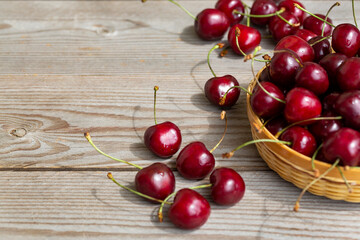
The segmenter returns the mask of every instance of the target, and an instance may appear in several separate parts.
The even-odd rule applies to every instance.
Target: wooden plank
[[[187,231],[176,229],[165,216],[164,223],[158,223],[156,217],[158,205],[150,203],[133,194],[121,189],[106,178],[106,172],[5,172],[0,175],[0,229],[1,239],[71,239],[75,238],[98,239],[126,239],[135,238],[168,239],[188,239],[190,236],[197,239],[217,239],[221,238],[238,239],[258,238],[265,239],[287,239],[291,238],[312,239],[358,239],[360,225],[358,218],[360,211],[360,205],[331,200],[306,194],[302,202],[300,212],[296,213],[291,210],[300,190],[282,180],[272,171],[241,172],[247,185],[247,190],[245,196],[241,202],[231,207],[220,207],[211,202],[212,212],[207,223],[197,231]],[[135,172],[113,172],[114,177],[129,186],[133,186],[132,180]],[[177,175],[177,189],[203,184],[206,180],[196,182],[184,180]],[[201,189],[201,193],[208,198],[210,189]]]

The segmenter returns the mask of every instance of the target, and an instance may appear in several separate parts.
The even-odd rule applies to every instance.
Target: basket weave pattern
[[[256,143],[256,146],[260,155],[271,169],[278,173],[283,179],[292,183],[302,189],[315,179],[314,172],[311,167],[311,158],[310,158],[295,151],[286,145],[279,143]],[[352,191],[350,194],[337,168],[335,168],[324,177],[311,186],[308,191],[314,194],[336,200],[343,200],[351,202],[360,202],[360,169],[355,169],[345,170],[341,167],[346,178],[352,186]],[[252,110],[250,103],[250,96],[247,94],[247,114],[250,122],[252,135],[253,139],[277,139],[265,128],[259,131],[259,129],[263,123],[257,115]],[[331,166],[330,164],[315,160],[315,166],[321,174],[327,170]],[[249,85],[248,89],[251,93],[256,85],[256,81],[254,78]],[[264,68],[258,72],[256,77],[257,79]]]

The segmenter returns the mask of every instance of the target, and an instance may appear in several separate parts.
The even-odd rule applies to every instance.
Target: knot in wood
[[[19,128],[11,130],[10,134],[16,137],[20,137],[19,138],[23,137],[27,134],[27,130],[23,128]]]

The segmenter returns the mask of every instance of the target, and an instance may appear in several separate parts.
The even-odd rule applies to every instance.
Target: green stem
[[[227,95],[232,89],[237,88],[241,89],[251,96],[253,94],[246,89],[246,88],[239,86],[231,86],[233,87],[229,88],[220,100],[219,102],[219,106],[220,105],[226,104],[225,103]]]
[[[156,96],[157,98],[156,94],[159,89],[159,88],[158,86],[154,86],[154,119],[155,125],[157,125],[156,110]]]
[[[311,162],[312,170],[316,171],[314,170],[316,170],[314,161],[315,161],[317,155],[320,149],[322,148],[323,144],[324,143],[321,143],[316,150],[313,155],[311,159]]]
[[[294,6],[299,9],[305,12],[318,19],[329,25],[333,27],[335,27],[335,25],[333,25],[333,24],[329,22],[324,19],[323,19],[312,13],[301,7],[299,4],[295,3],[294,2]]]
[[[211,66],[210,61],[210,54],[211,54],[213,50],[220,48],[221,48],[225,45],[218,43],[220,44],[216,44],[213,48],[212,47],[208,53],[207,58],[207,60],[208,66],[210,70],[214,77],[216,77],[216,75]]]
[[[322,37],[322,38],[318,40],[313,43],[310,44],[310,46],[313,46],[317,44],[318,43],[322,42],[323,40],[331,38],[331,35],[324,37]]]
[[[150,196],[146,195],[134,190],[119,183],[114,179],[111,173],[108,173],[107,175],[109,179],[113,181],[116,184],[122,188],[123,188],[131,192],[144,198],[148,199],[152,201],[158,202],[164,204],[172,204],[170,203],[165,200],[164,201],[160,199],[154,198]]]
[[[226,134],[227,128],[227,118],[226,113],[227,112],[223,111],[221,113],[221,119],[225,119],[225,128],[222,136],[220,140],[209,152],[211,153],[220,145],[224,138]]]
[[[336,6],[340,6],[340,4],[341,3],[337,2],[331,6],[327,13],[325,17],[325,22],[328,18],[328,16],[332,9]],[[321,36],[325,35],[324,34],[324,32],[326,24],[323,24]]]
[[[235,9],[233,12],[235,14],[242,15],[247,17],[260,18],[270,17],[275,16],[284,12],[285,12],[286,9],[285,8],[281,8],[280,10],[276,12],[271,14],[261,15],[256,15],[245,13],[240,12]]]
[[[173,0],[167,0],[170,2],[174,4],[180,8],[184,11],[191,17],[196,21],[197,21],[197,18],[184,7],[180,4],[177,2]]]
[[[352,192],[352,188],[349,183],[340,167],[338,165],[337,168],[339,172],[347,187],[350,194]]]
[[[358,25],[357,24],[355,11],[354,0],[352,0],[352,9],[354,21],[356,27],[358,28]]]
[[[89,133],[85,133],[84,135],[85,137],[93,148],[101,154],[113,160],[127,164],[135,167],[139,169],[142,169],[142,167],[138,165],[128,162],[124,160],[118,159],[107,154],[100,150],[92,141],[91,137]]]
[[[238,49],[243,56],[247,56],[246,55],[242,50],[240,47],[239,43],[239,39],[238,39],[241,33],[240,29],[237,27],[236,26],[235,32],[236,44]]]

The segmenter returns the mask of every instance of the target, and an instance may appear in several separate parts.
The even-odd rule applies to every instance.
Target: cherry
[[[239,0],[218,0],[215,6],[215,8],[225,13],[228,18],[230,21],[230,25],[233,25],[238,23],[243,19],[243,15],[239,14],[235,14],[234,11],[235,10],[239,12],[244,13],[244,7],[241,1]]]
[[[285,106],[285,97],[281,90],[274,84],[270,82],[261,82],[262,88],[258,85],[254,90],[251,96],[250,101],[251,106],[255,114],[262,118],[268,118],[278,114],[282,112]],[[264,89],[267,91],[265,93]]]
[[[337,76],[337,82],[340,88],[344,91],[352,90],[356,89],[360,90],[360,58],[354,57],[345,60],[338,68],[336,78]]]
[[[345,119],[345,123],[346,125],[355,129],[360,130],[360,90],[351,90],[353,91],[348,91],[341,94],[339,96],[336,100],[335,105],[335,110]]]
[[[259,31],[254,28],[241,24],[236,24],[230,28],[228,35],[228,41],[231,47],[235,53],[242,55],[250,53],[260,44],[261,39],[261,35]]]
[[[283,19],[282,19],[277,16],[272,18],[269,23],[268,28],[269,26],[269,31],[275,41],[278,41],[284,37],[290,35],[294,34],[299,28],[300,24],[300,22],[297,17],[292,14],[289,12],[284,12],[280,14]],[[284,18],[287,22],[283,21]]]
[[[275,53],[271,60],[270,67],[270,74],[272,82],[276,84],[277,86],[282,87],[290,87],[294,85],[295,80],[295,76],[297,72],[301,65],[302,67],[302,62],[298,56],[297,55],[297,54],[290,50],[285,50],[287,51],[283,51]]]
[[[289,49],[293,51],[299,56],[303,63],[304,62],[313,61],[315,56],[314,50],[306,41],[299,37],[295,35],[291,35],[283,38],[279,41],[275,47],[275,50]]]
[[[277,11],[277,7],[275,2],[272,0],[257,0],[253,2],[250,13],[252,15],[267,15],[275,13]],[[269,23],[269,22],[272,17],[262,17],[260,18],[256,17],[250,19],[253,24],[261,26],[264,26]]]
[[[296,86],[305,88],[311,91],[317,95],[320,95],[326,92],[329,86],[329,82],[328,78],[327,73],[319,64],[312,62],[306,62],[303,66],[297,73],[295,78]]]
[[[216,40],[221,39],[230,26],[230,22],[228,18],[225,13],[217,9],[211,9],[207,8],[209,9],[205,9],[198,14],[196,18],[194,26],[195,26],[195,30],[199,37],[203,39],[204,40]]]
[[[318,62],[317,63],[325,56],[331,53],[331,47],[330,43],[328,39],[322,39],[324,38],[320,36],[316,36],[308,41],[308,42],[312,47],[314,50],[315,55],[314,60],[314,62]]]
[[[330,86],[335,86],[336,82],[336,76],[337,70],[339,67],[347,58],[344,54],[336,53],[332,53],[325,56],[320,60],[319,64],[327,71],[330,83]]]
[[[214,202],[220,205],[232,205],[238,202],[243,198],[245,191],[245,183],[243,179],[235,170],[228,168],[223,167],[214,170],[210,176],[210,183],[212,184],[211,195]]]
[[[300,153],[310,157],[312,156],[316,149],[316,141],[314,136],[307,130],[306,129],[299,126],[295,126],[288,128],[280,137],[281,140],[291,142],[291,144],[289,147]]]
[[[268,65],[261,73],[259,77],[259,81],[262,82],[266,82],[271,81],[270,71],[270,67]]]
[[[215,159],[212,153],[208,151],[205,145],[201,142],[192,142],[183,148],[179,154],[176,161],[176,165],[177,169],[182,176],[187,179],[202,179],[210,173],[213,169],[215,165]]]
[[[234,76],[228,75],[217,77],[212,68],[210,64],[209,58],[212,51],[217,48],[220,48],[224,45],[220,44],[217,44],[209,51],[207,59],[209,67],[214,77],[208,80],[205,85],[204,90],[206,98],[213,104],[217,106],[220,106],[224,108],[228,108],[234,105],[237,101],[240,95],[240,89],[231,87],[238,86],[240,85]],[[225,101],[220,103],[221,98],[225,95],[226,92],[226,96]],[[231,88],[233,88],[228,92],[227,91]]]
[[[331,111],[329,112],[333,112],[335,109],[335,103],[340,94],[341,93],[333,92],[324,97],[323,101],[322,102],[322,108],[324,112]]]
[[[319,142],[322,141],[332,134],[336,132],[341,129],[343,124],[340,120],[320,120],[309,126],[310,131]],[[333,117],[337,116],[337,115],[330,111],[328,111],[324,113],[321,115],[324,117]]]
[[[198,228],[204,224],[205,224],[210,215],[211,210],[210,205],[206,199],[201,195],[195,191],[190,189],[182,189],[177,192],[174,201],[169,210],[169,217],[172,223],[177,226],[184,229],[193,229]]]
[[[298,18],[301,24],[302,24],[305,17],[305,12],[294,6],[294,2],[303,8],[305,7],[298,1],[292,0],[283,0],[278,4],[278,8],[285,8],[286,10],[287,11],[291,13]]]
[[[322,110],[321,103],[314,93],[304,88],[297,87],[290,90],[286,96],[286,103],[284,113],[286,120],[290,123],[297,122],[320,116]],[[306,123],[309,124],[309,122]]]
[[[324,21],[317,18],[315,16],[320,17],[318,18],[325,19],[326,16],[322,14],[314,14],[316,15],[314,16],[311,16],[311,15],[305,18],[303,24],[303,28],[311,31],[317,35],[325,36],[327,36],[331,35],[332,31],[332,20],[329,18],[326,20],[328,23],[324,23]],[[324,30],[324,34],[322,35],[323,28],[324,24],[325,24]]]
[[[158,124],[156,120],[156,93],[159,87],[155,86],[154,89],[154,115],[155,125],[151,126],[145,131],[144,136],[144,142],[147,148],[156,155],[162,158],[169,158],[179,150],[181,144],[182,138],[180,130],[174,123],[168,121]]]
[[[343,128],[341,129],[324,140],[323,145],[323,153],[326,159],[330,162],[335,162],[336,159],[340,159],[344,166],[357,166],[360,161],[360,133],[357,131],[350,128]]]
[[[357,27],[353,25],[348,23],[343,23],[345,24],[340,24],[336,26],[333,32],[332,37],[332,46],[335,51],[336,52],[345,54],[348,57],[352,57],[356,55],[360,47],[360,32]]]
[[[295,35],[303,39],[308,42],[311,38],[316,37],[317,35],[309,30],[305,29],[299,29],[295,32],[294,36]]]
[[[265,124],[265,125],[267,129],[271,134],[275,135],[282,130],[288,125],[288,123],[282,115],[276,116],[278,117],[273,118],[266,123]]]

